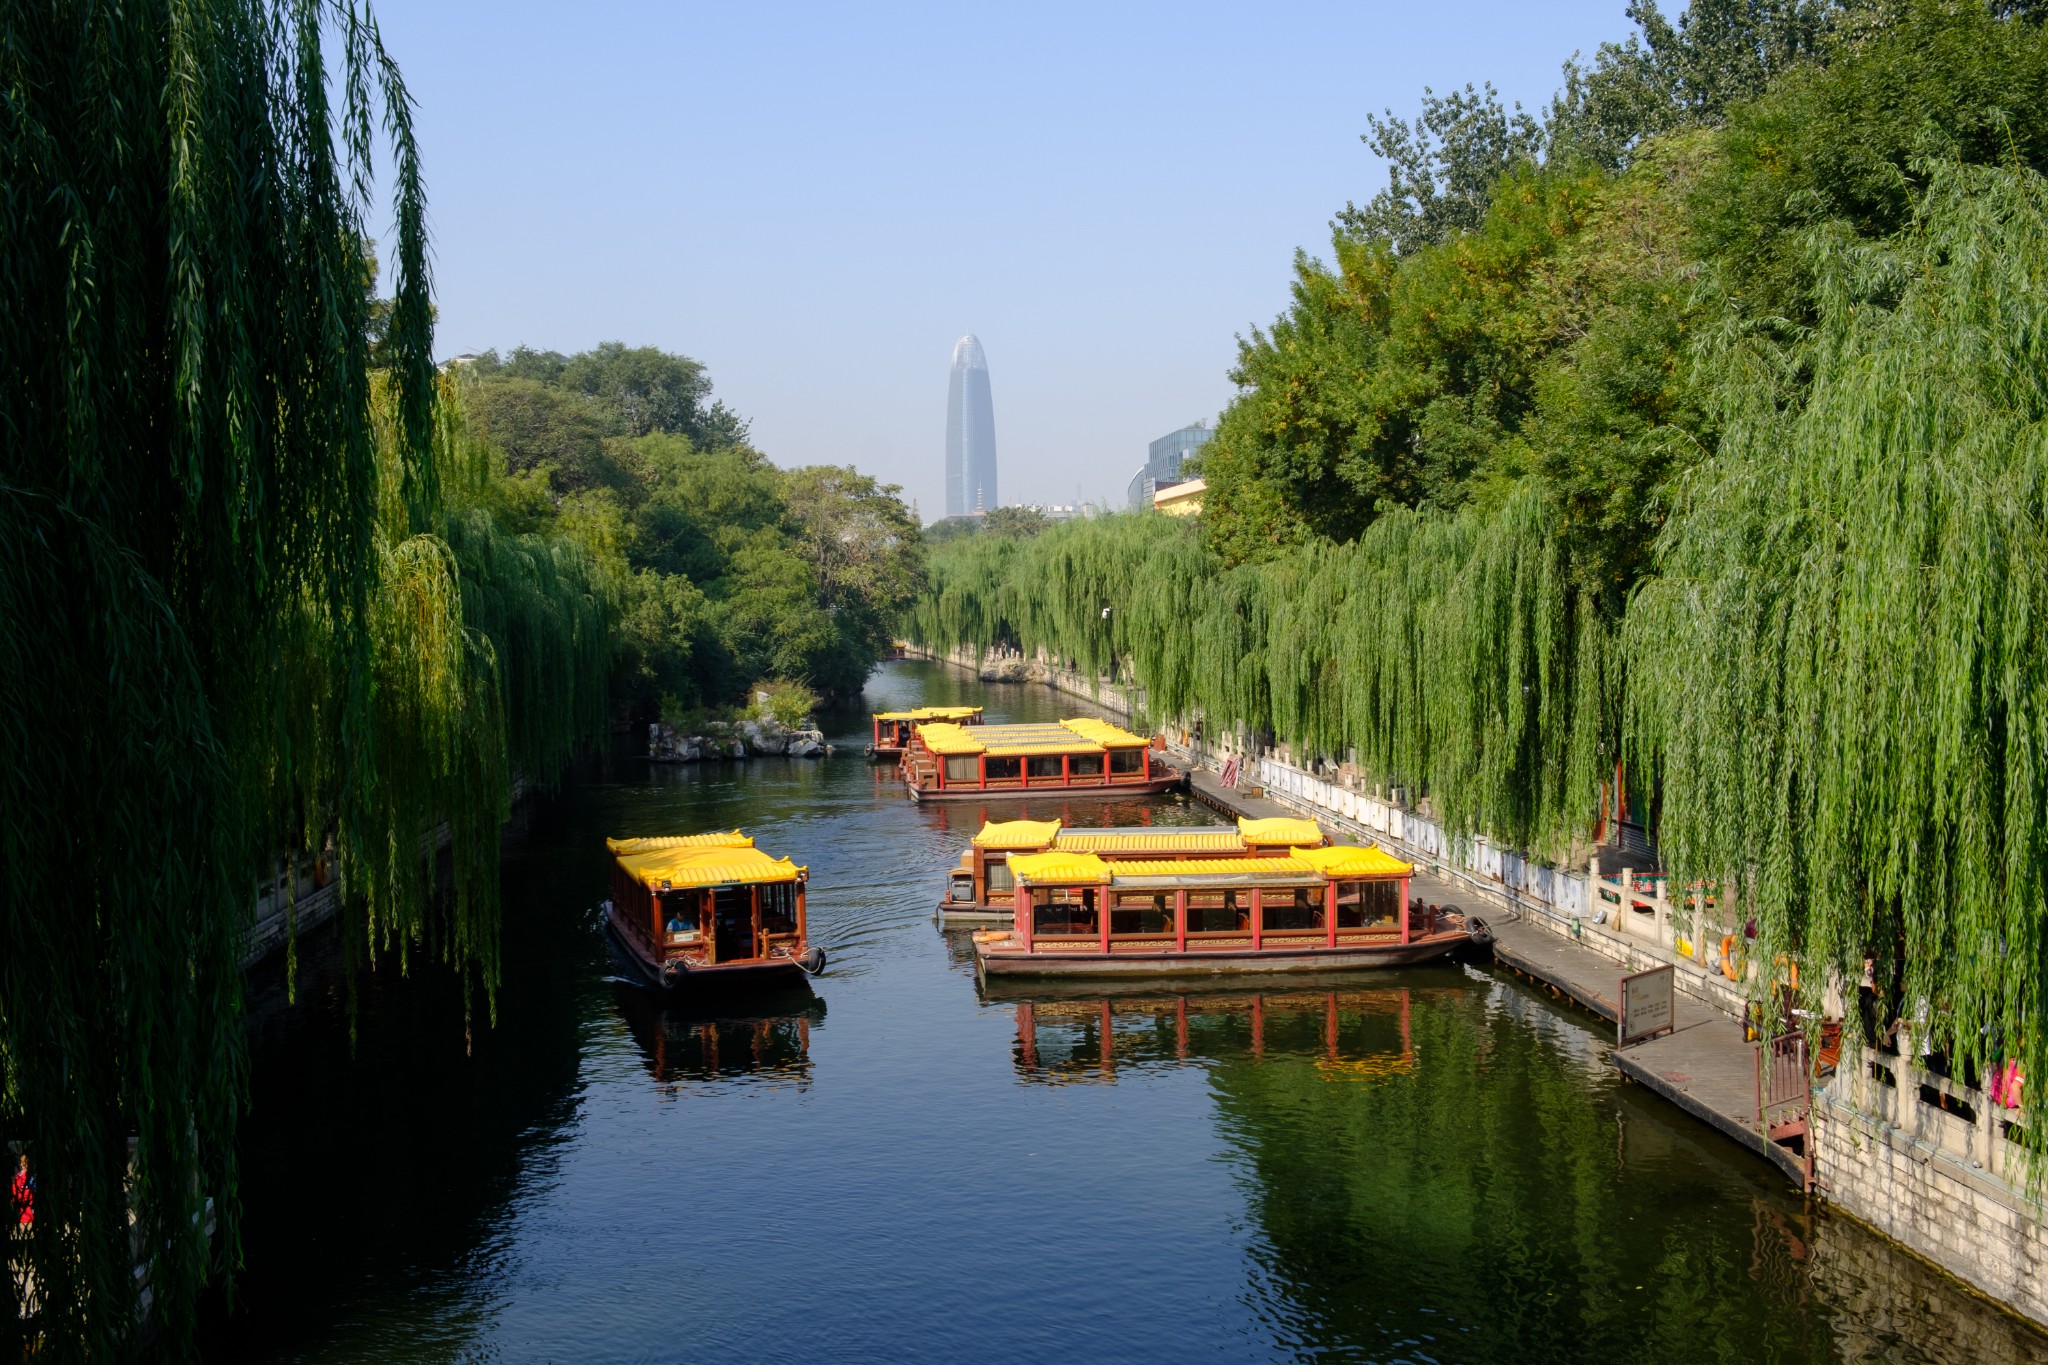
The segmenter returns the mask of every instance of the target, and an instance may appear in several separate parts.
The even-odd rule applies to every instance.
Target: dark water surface
[[[238,1309],[212,1325],[217,1358],[286,1360],[1157,1361],[1301,1358],[1468,1361],[2028,1360],[2047,1357],[2042,1340],[1850,1221],[1808,1211],[1762,1162],[1616,1079],[1595,1024],[1496,974],[1446,966],[1243,990],[977,991],[965,940],[932,925],[943,875],[980,821],[974,807],[914,808],[860,753],[865,717],[845,714],[832,759],[660,769],[624,758],[531,811],[505,858],[505,975],[495,1028],[478,1022],[469,1056],[452,982],[430,968],[362,978],[355,1047],[332,945],[308,944],[297,1005],[285,1007],[276,969],[260,978],[244,1177],[246,1261]],[[706,1016],[670,1010],[613,981],[592,906],[606,893],[605,837],[734,827],[811,867],[810,925],[832,960],[818,987]],[[1039,688],[984,686],[920,664],[896,664],[870,683],[875,705],[985,699],[992,720],[1050,719],[1082,709]],[[1215,823],[1218,817],[1179,798],[1136,803],[1074,802],[1074,823]]]

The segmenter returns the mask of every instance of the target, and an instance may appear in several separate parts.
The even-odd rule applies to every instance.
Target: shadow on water
[[[495,1023],[476,1019],[467,1052],[456,985],[428,961],[362,975],[353,1027],[331,937],[308,939],[297,1004],[286,1005],[276,964],[252,977],[252,1106],[244,1127],[245,1257],[238,1312],[213,1312],[208,1353],[219,1360],[1149,1361],[1179,1358],[1498,1361],[2022,1361],[2048,1357],[2041,1338],[1853,1223],[1812,1212],[1759,1160],[1617,1079],[1593,1026],[1512,981],[1449,965],[1334,980],[977,991],[968,935],[933,928],[944,875],[981,821],[1027,808],[920,808],[863,756],[865,709],[824,717],[834,756],[665,768],[620,752],[529,812],[504,856],[504,974]],[[736,827],[810,867],[810,929],[834,964],[812,991],[677,1007],[616,981],[593,907],[608,884],[603,837]],[[1051,720],[1085,708],[1038,688],[985,686],[929,665],[896,664],[870,685],[873,706],[981,701],[993,720]],[[1207,809],[1174,798],[1028,808],[1082,824],[1217,824]]]

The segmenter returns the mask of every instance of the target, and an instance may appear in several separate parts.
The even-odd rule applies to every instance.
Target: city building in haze
[[[947,517],[982,514],[999,506],[994,425],[988,367],[979,339],[970,334],[959,339],[953,351],[949,386],[946,455]]]
[[[1129,510],[1140,511],[1151,509],[1156,492],[1183,480],[1182,469],[1183,462],[1212,439],[1215,432],[1203,424],[1197,423],[1182,428],[1149,443],[1147,461],[1133,477],[1128,488]]]

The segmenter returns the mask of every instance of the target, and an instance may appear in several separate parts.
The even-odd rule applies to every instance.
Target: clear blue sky
[[[1149,439],[1225,406],[1236,337],[1284,308],[1293,251],[1323,252],[1333,211],[1372,194],[1385,175],[1359,139],[1368,111],[1414,112],[1422,88],[1491,79],[1507,99],[1547,103],[1565,57],[1627,33],[1621,0],[1419,4],[790,6],[383,0],[379,21],[418,101],[433,224],[441,355],[524,344],[571,352],[611,338],[685,353],[707,364],[718,395],[751,420],[756,443],[779,464],[850,463],[905,488],[929,521],[941,511],[947,360],[960,334],[978,334],[990,359],[1004,502],[1119,498]]]

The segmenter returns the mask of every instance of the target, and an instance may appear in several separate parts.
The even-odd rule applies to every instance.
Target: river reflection
[[[238,1311],[218,1310],[209,1353],[233,1361],[1149,1361],[1189,1359],[1523,1361],[2019,1361],[2042,1358],[2042,1339],[1853,1223],[1812,1213],[1766,1163],[1619,1080],[1606,1056],[1612,1033],[1503,976],[1449,965],[1261,986],[977,990],[969,936],[933,927],[942,880],[985,812],[912,805],[861,757],[867,717],[857,709],[827,719],[834,757],[654,768],[623,750],[530,811],[531,830],[504,852],[504,972],[493,1023],[479,1010],[467,1035],[456,983],[422,956],[358,978],[355,1014],[329,940],[306,945],[296,1004],[273,981],[252,1028],[251,1110],[244,1131],[244,1262]],[[810,927],[833,963],[814,993],[680,1010],[617,985],[593,907],[609,885],[604,836],[736,828],[810,867]],[[1083,709],[1040,688],[990,687],[914,663],[888,667],[870,687],[875,706],[982,701],[992,721],[1056,719]],[[1219,822],[1183,797],[991,806],[985,814],[1108,824]]]
[[[1136,989],[1111,996],[1092,994],[1054,995],[997,982],[988,989],[991,1000],[1015,999],[1016,1045],[1012,1060],[1021,1079],[1030,1082],[1110,1081],[1119,1068],[1241,1056],[1263,1058],[1270,1048],[1311,1057],[1325,1077],[1369,1082],[1412,1072],[1417,1064],[1410,1031],[1416,988],[1401,986],[1377,990],[1295,988],[1192,993]]]
[[[812,1027],[825,1019],[826,1003],[804,985],[745,1000],[675,1005],[636,985],[620,981],[612,989],[618,1011],[625,1020],[649,1074],[664,1086],[696,1081],[727,1081],[747,1078],[804,1085],[811,1077],[810,1043]]]

